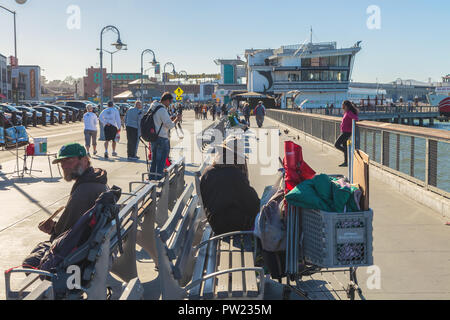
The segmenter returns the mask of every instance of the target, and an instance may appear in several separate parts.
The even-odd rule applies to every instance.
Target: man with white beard
[[[40,261],[44,254],[50,247],[52,241],[60,235],[72,227],[85,212],[94,206],[95,202],[100,194],[108,190],[107,181],[107,172],[101,169],[94,169],[91,165],[90,160],[84,147],[77,143],[70,143],[61,147],[57,159],[53,160],[53,164],[60,163],[63,171],[64,179],[68,182],[75,181],[70,193],[68,201],[58,221],[53,221],[53,216],[41,222],[38,227],[41,231],[50,235],[50,240],[40,243],[23,262],[23,267],[39,267]]]

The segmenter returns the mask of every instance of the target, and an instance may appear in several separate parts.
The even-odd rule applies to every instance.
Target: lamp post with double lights
[[[121,51],[126,51],[128,50],[127,47],[126,47],[119,50],[113,51],[112,52],[105,49],[103,49],[103,50],[111,55],[111,75],[113,72],[113,55],[118,52]],[[113,99],[113,82],[112,80],[114,79],[111,79],[111,102]],[[100,50],[98,47],[97,50]]]
[[[150,49],[146,49],[142,51],[141,56],[141,76],[140,87],[140,91],[142,99],[142,101],[144,101],[143,88],[143,72],[144,74],[143,65],[143,60],[144,54],[149,53],[150,53],[153,55],[153,59],[151,63],[154,67],[157,63],[155,56],[155,53]]]
[[[178,75],[184,75],[184,79],[187,80],[188,80],[188,75],[186,71],[182,70],[178,72]]]
[[[123,49],[123,48],[127,46],[121,41],[120,36],[120,31],[114,26],[110,25],[105,27],[101,30],[100,37],[100,113],[103,109],[103,33],[107,31],[111,31],[115,32],[118,36],[118,38],[116,42],[111,45],[115,46],[118,51]]]
[[[12,14],[13,14],[14,18],[14,65],[11,66],[11,68],[17,68],[17,45],[16,26],[16,12],[9,9],[5,7],[0,5],[0,9],[1,8]],[[13,93],[14,101],[17,105],[18,101],[18,90],[13,88]],[[23,2],[24,3],[19,3],[21,4],[25,3]]]
[[[169,62],[168,62],[164,65],[163,72],[163,77],[164,93],[166,90],[165,81],[165,77],[166,71],[165,73],[166,67],[168,65],[172,66],[173,74],[174,75],[176,75],[175,67],[173,63]]]
[[[101,30],[100,37],[100,105],[99,112],[101,113],[103,110],[103,33],[107,31],[111,31],[115,32],[118,36],[118,38],[116,42],[112,44],[111,45],[115,46],[117,50],[119,50],[123,49],[126,45],[121,41],[120,36],[120,32],[117,28],[117,27],[110,25],[108,25]],[[104,142],[105,138],[103,124],[99,121],[100,127],[100,140]]]

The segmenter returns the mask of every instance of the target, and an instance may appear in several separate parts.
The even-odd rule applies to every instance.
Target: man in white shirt
[[[121,125],[121,120],[119,111],[115,108],[113,102],[109,100],[107,108],[103,110],[99,117],[100,122],[104,124],[105,142],[105,158],[108,159],[108,149],[109,141],[112,141],[112,148],[113,150],[112,155],[117,157],[116,148],[116,142],[115,140],[117,132],[120,131]]]
[[[155,112],[153,117],[156,131],[158,133],[158,137],[156,141],[151,143],[152,159],[150,170],[150,180],[160,180],[162,177],[166,160],[170,153],[169,130],[175,127],[177,120],[176,116],[171,119],[167,109],[173,101],[173,97],[169,92],[165,92],[162,96],[160,101],[154,101],[150,107],[150,111]]]

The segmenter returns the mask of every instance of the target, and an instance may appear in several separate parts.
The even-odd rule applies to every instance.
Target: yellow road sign
[[[177,101],[182,100],[183,100],[183,97],[181,96],[177,96],[176,99]]]
[[[177,96],[181,96],[184,92],[179,86],[174,92]]]

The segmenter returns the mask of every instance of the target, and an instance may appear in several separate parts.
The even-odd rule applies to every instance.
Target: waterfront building
[[[281,109],[301,105],[305,108],[322,107],[328,104],[340,105],[348,96],[348,90],[356,55],[361,49],[359,41],[352,47],[338,49],[336,42],[316,43],[311,43],[283,46],[277,49],[246,49],[245,54],[247,61],[247,91],[261,93],[273,96],[280,102]]]

